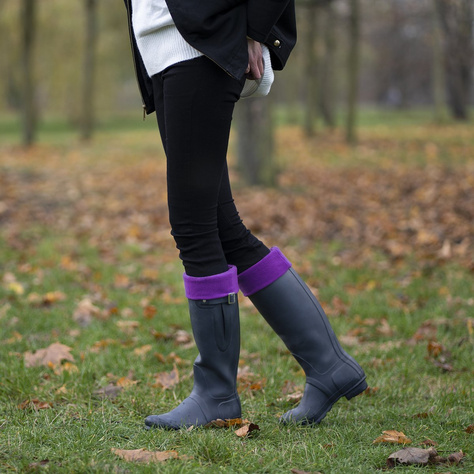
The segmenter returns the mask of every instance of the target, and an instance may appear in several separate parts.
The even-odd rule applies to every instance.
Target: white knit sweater
[[[150,77],[162,71],[173,64],[201,56],[202,54],[186,42],[177,29],[171,16],[165,0],[132,0],[132,21],[136,42],[148,74]]]

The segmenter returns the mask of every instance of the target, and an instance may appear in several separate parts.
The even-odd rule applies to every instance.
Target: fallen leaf
[[[122,377],[117,380],[116,385],[119,387],[127,388],[128,387],[138,384],[138,381],[130,379],[129,377]]]
[[[101,310],[96,306],[92,302],[91,298],[85,297],[78,303],[73,313],[72,317],[74,321],[82,326],[88,326],[92,321],[93,317],[97,317],[101,314]]]
[[[246,424],[239,429],[235,431],[235,434],[239,437],[246,437],[251,436],[251,434],[255,431],[259,431],[260,429],[258,425],[253,423],[248,423],[250,424]]]
[[[142,462],[146,463],[155,462],[163,462],[169,459],[178,459],[179,457],[178,453],[172,450],[166,451],[148,451],[143,448],[139,449],[131,450],[124,450],[113,448],[110,450],[116,455],[128,462]]]
[[[179,375],[176,365],[171,372],[162,372],[155,375],[155,383],[151,387],[157,388],[161,388],[165,390],[170,388],[176,385],[179,381]]]
[[[409,444],[412,442],[403,432],[399,432],[395,430],[390,430],[386,431],[383,431],[383,435],[378,437],[373,442],[373,444],[380,443],[386,443],[405,444]]]
[[[438,443],[430,439],[426,439],[420,443],[421,445],[430,446],[437,446],[438,444]]]
[[[27,352],[24,355],[26,367],[32,367],[41,365],[48,366],[57,366],[64,360],[74,362],[74,357],[70,354],[71,348],[60,343],[54,343],[44,349],[38,349],[35,353]]]
[[[144,358],[145,355],[152,350],[152,345],[148,344],[141,347],[137,348],[134,349],[133,353],[138,356]]]
[[[377,387],[371,387],[369,386],[364,390],[363,395],[370,396],[372,396],[376,394],[379,390],[379,388]]]
[[[140,325],[141,324],[137,321],[130,320],[127,320],[123,321],[117,321],[116,323],[117,327],[125,333],[128,334],[132,334]]]
[[[474,433],[474,424],[472,424],[468,426],[464,431],[469,434],[470,434]]]
[[[143,310],[144,316],[146,319],[151,319],[155,316],[157,312],[157,308],[155,306],[151,305],[146,305]]]
[[[70,362],[65,362],[64,364],[57,366],[53,365],[52,367],[54,370],[55,375],[59,375],[64,372],[72,373],[76,373],[80,371],[79,370],[78,367]]]
[[[439,456],[435,448],[424,449],[408,447],[391,454],[387,460],[387,465],[390,467],[394,467],[398,464],[409,465],[420,465],[424,466],[433,464],[444,465],[459,464],[466,455],[461,451],[450,454],[448,457],[443,457]]]
[[[278,397],[277,402],[286,402],[294,404],[300,402],[303,397],[304,393],[303,391],[295,391],[295,392],[287,394],[285,397],[279,398]]]
[[[444,352],[444,346],[441,344],[437,342],[433,341],[429,341],[427,346],[428,354],[432,357],[436,358],[437,357],[443,352]]]
[[[236,418],[234,419],[224,419],[226,420],[218,419],[214,420],[205,425],[206,428],[212,427],[221,428],[225,428],[233,426],[242,426],[242,425],[250,423],[248,420],[242,420],[242,418]]]
[[[52,404],[48,402],[40,401],[40,400],[36,398],[34,399],[28,399],[24,401],[18,405],[18,408],[23,410],[28,409],[40,410],[43,409],[48,409],[52,408]]]
[[[391,454],[390,455],[387,460],[387,465],[392,468],[398,464],[409,465],[427,465],[431,457],[433,460],[437,453],[434,448],[426,449],[408,447],[396,452]]]
[[[116,344],[117,342],[116,340],[112,339],[104,339],[106,340],[102,340],[95,342],[91,347],[89,352],[98,353],[107,347],[112,344]]]

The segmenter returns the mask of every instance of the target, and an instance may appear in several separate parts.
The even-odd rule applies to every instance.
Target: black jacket
[[[231,75],[238,79],[243,77],[248,64],[247,36],[269,47],[272,58],[272,67],[276,70],[282,70],[296,42],[295,0],[166,0],[172,17],[178,30],[187,42],[219,65]],[[130,37],[134,62],[145,113],[149,114],[154,111],[154,104],[152,83],[146,71],[136,44],[131,21],[131,0],[124,0],[127,8]]]

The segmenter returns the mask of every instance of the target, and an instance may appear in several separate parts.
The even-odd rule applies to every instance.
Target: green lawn
[[[404,446],[372,442],[387,430],[402,431],[411,441],[411,447],[424,447],[430,439],[442,457],[461,450],[467,455],[459,465],[396,467],[394,471],[474,473],[472,426],[474,422],[473,399],[474,282],[472,258],[473,230],[470,213],[474,142],[467,125],[434,126],[422,121],[383,128],[371,115],[361,129],[361,145],[347,148],[337,133],[306,140],[294,127],[278,130],[279,160],[285,165],[279,190],[247,190],[237,181],[236,198],[244,218],[255,227],[261,217],[259,205],[277,201],[257,231],[270,245],[279,245],[319,297],[343,345],[364,366],[370,390],[350,402],[341,399],[318,427],[281,426],[277,418],[292,406],[285,396],[304,387],[303,373],[277,337],[245,299],[241,297],[241,397],[244,417],[261,428],[249,437],[237,437],[235,428],[204,428],[174,432],[144,430],[143,417],[172,409],[192,388],[192,361],[198,353],[186,337],[191,332],[181,279],[182,269],[167,226],[163,161],[157,135],[149,126],[142,130],[104,126],[93,143],[83,147],[74,140],[47,138],[30,152],[5,144],[0,150],[0,472],[272,472],[377,473],[385,470],[387,457]],[[175,450],[181,458],[158,463],[126,462],[111,451],[142,448],[151,451]],[[57,342],[70,348],[71,361],[29,367],[30,355]],[[176,367],[180,382],[166,389],[159,387],[157,374],[170,372]],[[399,228],[387,215],[408,221]],[[317,195],[327,180],[335,187]],[[407,192],[413,201],[401,199]]]

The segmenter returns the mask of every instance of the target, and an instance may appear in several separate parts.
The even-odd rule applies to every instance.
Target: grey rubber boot
[[[238,276],[241,287],[261,314],[282,340],[306,373],[306,383],[303,398],[298,406],[281,416],[281,422],[298,422],[304,424],[319,423],[337,400],[343,397],[350,399],[365,390],[367,386],[365,373],[356,361],[342,349],[330,324],[321,306],[307,286],[301,279],[278,249],[274,247],[271,252],[254,271],[257,278],[252,275],[251,268]],[[276,268],[277,279],[254,293],[252,289],[266,284],[271,276],[271,268]]]
[[[189,306],[192,328],[199,354],[194,363],[194,384],[191,394],[176,408],[165,414],[148,416],[145,420],[146,428],[158,428],[177,429],[205,425],[216,419],[232,419],[241,417],[241,404],[236,388],[236,381],[240,349],[240,335],[239,312],[237,294],[233,293],[225,297],[208,300],[189,300]]]

